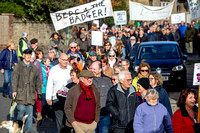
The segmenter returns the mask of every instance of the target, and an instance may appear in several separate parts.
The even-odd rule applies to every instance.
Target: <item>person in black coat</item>
[[[148,40],[146,35],[143,30],[141,30],[139,31],[139,35],[136,39],[136,42],[139,44],[143,42],[147,42]]]
[[[158,39],[158,41],[162,41],[163,39],[163,34],[161,30],[160,31],[160,27],[157,27],[156,32]]]

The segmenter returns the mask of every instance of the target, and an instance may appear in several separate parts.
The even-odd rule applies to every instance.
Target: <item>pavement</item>
[[[56,133],[57,129],[56,130],[55,116],[51,116],[50,118],[45,118],[42,122],[42,124],[38,122],[37,123],[36,116],[35,114],[33,118],[32,133]],[[2,97],[2,93],[1,90],[3,86],[3,74],[0,73],[0,110],[0,122],[4,121],[9,119],[9,112],[11,104],[11,99]],[[192,83],[193,79],[194,63],[196,63],[200,62],[200,58],[196,55],[189,55],[187,61],[186,60],[187,76],[187,81],[188,87],[196,89],[198,92],[198,86],[193,86]],[[176,91],[176,89],[175,87],[175,91],[169,92],[168,93],[173,112],[174,112],[178,109],[176,105],[176,102],[179,96],[180,92],[181,91]],[[8,130],[3,128],[0,128],[0,133],[8,133]]]

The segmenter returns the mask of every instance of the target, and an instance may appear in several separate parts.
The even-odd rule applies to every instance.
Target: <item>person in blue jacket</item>
[[[187,28],[183,21],[181,21],[181,24],[178,28],[181,34],[180,41],[180,45],[181,51],[184,55],[185,51],[185,32]]]
[[[162,78],[161,74],[160,74],[156,72],[152,72],[149,74],[149,78],[150,88],[156,89],[159,94],[159,103],[163,104],[165,106],[169,113],[172,118],[172,114],[173,116],[171,106],[168,95],[166,91],[162,86],[163,82],[163,78]]]
[[[3,75],[4,73],[4,77],[3,92],[3,97],[7,97],[7,95],[9,92],[9,98],[12,98],[12,84],[11,82],[12,78],[12,74],[15,64],[16,66],[18,62],[17,58],[17,54],[15,50],[14,51],[15,47],[15,43],[12,41],[11,41],[7,44],[7,48],[3,49],[0,55],[0,70]],[[8,85],[10,82],[10,87],[8,92],[8,90]]]
[[[157,91],[154,89],[150,89],[147,91],[146,98],[146,102],[143,103],[138,106],[135,113],[133,125],[134,133],[154,133],[152,132],[158,133],[162,133],[166,132],[169,133],[173,133],[171,118],[167,110],[163,105],[158,102],[159,95]]]

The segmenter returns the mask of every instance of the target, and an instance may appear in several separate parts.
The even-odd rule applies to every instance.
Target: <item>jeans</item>
[[[33,110],[33,106],[31,105],[22,105],[18,104],[17,107],[17,112],[18,110],[17,116],[17,120],[22,120],[25,115],[29,115],[28,116],[25,123],[24,128],[24,132],[31,132],[32,128],[32,124]]]
[[[97,133],[97,131],[98,129],[98,133],[109,133],[110,127],[110,113],[109,115],[101,116],[100,115],[100,120],[98,124],[97,123],[97,128],[95,131]]]
[[[8,70],[4,69],[4,77],[3,90],[4,95],[5,94],[9,93],[10,96],[12,96],[12,82],[11,84],[12,78],[12,74],[13,70]],[[10,87],[8,92],[8,88],[7,90],[8,86],[8,85],[10,82]]]

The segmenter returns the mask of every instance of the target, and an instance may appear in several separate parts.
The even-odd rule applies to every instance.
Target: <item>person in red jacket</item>
[[[175,133],[195,133],[197,129],[195,128],[199,128],[199,123],[197,123],[197,121],[198,113],[197,115],[198,109],[195,104],[196,104],[197,98],[196,92],[195,90],[186,88],[182,90],[177,103],[177,106],[181,108],[180,109],[176,111],[172,117],[172,121],[173,131]],[[197,132],[199,132],[198,130]]]

